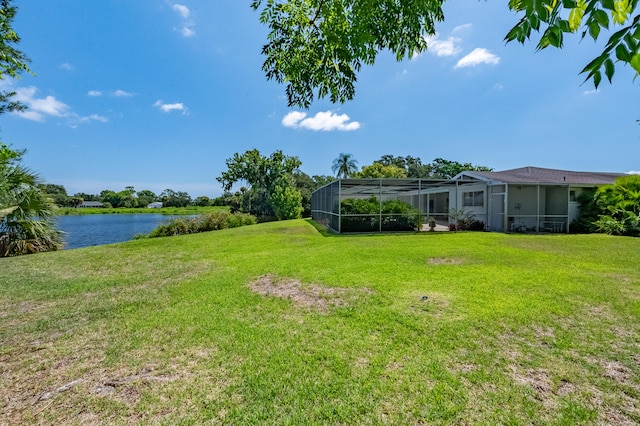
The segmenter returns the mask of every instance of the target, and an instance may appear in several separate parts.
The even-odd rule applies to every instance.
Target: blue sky
[[[459,0],[445,4],[445,21],[437,26],[438,35],[429,41],[430,51],[399,63],[388,53],[381,54],[374,66],[362,69],[356,88],[356,99],[342,106],[319,100],[308,111],[288,108],[283,87],[263,76],[260,51],[267,33],[247,0],[100,0],[17,0],[18,12],[14,27],[22,38],[21,49],[32,59],[31,67],[37,76],[24,75],[21,80],[4,79],[0,84],[14,89],[30,108],[27,113],[0,116],[1,139],[15,148],[28,150],[24,162],[47,182],[65,185],[69,194],[80,192],[97,193],[104,189],[119,191],[130,185],[159,193],[166,188],[198,195],[217,196],[223,191],[215,178],[226,169],[225,160],[235,153],[255,148],[268,155],[276,149],[300,158],[305,173],[330,175],[332,162],[340,152],[351,153],[363,167],[385,154],[418,156],[425,162],[442,158],[492,167],[497,170],[533,166],[583,171],[627,172],[640,170],[639,82],[629,67],[618,67],[612,86],[605,81],[597,92],[578,72],[603,48],[590,40],[567,36],[564,49],[535,52],[535,43],[505,45],[503,37],[518,19],[504,1]]]

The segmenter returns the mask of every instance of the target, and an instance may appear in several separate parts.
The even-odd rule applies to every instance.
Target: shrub
[[[204,213],[194,217],[181,217],[172,219],[160,225],[146,235],[136,235],[134,239],[181,235],[205,232],[254,224],[257,222],[255,217],[251,215],[242,213],[231,213],[224,211],[215,211],[217,212]]]
[[[422,222],[422,217],[417,210],[411,204],[398,200],[387,200],[380,203],[374,195],[367,199],[346,199],[341,202],[341,212],[342,216],[341,229],[342,232],[373,232],[381,230],[384,231],[410,231],[420,229]]]

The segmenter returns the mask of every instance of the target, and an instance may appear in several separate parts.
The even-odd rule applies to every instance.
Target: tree
[[[149,190],[142,190],[137,192],[137,194],[138,206],[142,207],[146,207],[149,204],[157,200],[157,197],[155,193]]]
[[[510,9],[523,13],[522,19],[509,31],[505,38],[507,42],[515,40],[522,43],[529,39],[532,31],[543,32],[537,46],[538,51],[551,46],[562,49],[564,34],[577,32],[582,26],[581,38],[585,38],[588,33],[594,41],[599,39],[602,29],[609,30],[610,25],[623,27],[610,36],[602,53],[585,66],[581,73],[586,74],[586,81],[591,79],[597,89],[602,79],[602,70],[611,83],[616,67],[614,60],[628,64],[636,71],[636,78],[640,73],[640,14],[633,15],[638,5],[638,0],[510,0],[509,5]]]
[[[6,75],[14,78],[18,78],[22,72],[32,73],[28,66],[29,58],[16,47],[20,40],[20,38],[12,28],[13,21],[16,15],[17,9],[10,0],[2,0],[0,3],[0,80]],[[0,114],[13,111],[22,111],[26,109],[25,105],[12,99],[16,92],[3,90],[0,93]]]
[[[395,166],[404,170],[406,174],[406,177],[413,178],[427,178],[431,177],[431,169],[428,165],[423,165],[421,160],[419,157],[405,156],[407,157],[388,155],[382,155],[379,160],[377,160],[373,163],[378,163],[387,166]]]
[[[287,85],[285,90],[289,105],[308,108],[315,98],[329,97],[331,101],[343,103],[354,98],[357,75],[363,65],[372,65],[380,51],[390,50],[398,61],[428,49],[425,36],[435,35],[435,23],[444,20],[441,0],[290,0],[270,1],[252,0],[252,7],[260,12],[260,20],[270,31],[262,51],[265,58],[262,68],[268,78]],[[598,39],[603,29],[616,26],[622,27],[611,35],[602,53],[582,70],[597,88],[602,78],[602,70],[610,81],[615,71],[615,60],[629,65],[640,74],[640,15],[634,15],[639,0],[509,0],[509,8],[523,15],[505,37],[506,42],[516,40],[523,43],[530,38],[532,31],[543,31],[537,49],[543,49],[549,46],[562,47],[564,34],[576,32],[582,27],[582,38],[589,34],[594,40]]]
[[[253,214],[263,219],[275,217],[276,213],[271,198],[277,186],[284,187],[291,184],[292,174],[297,171],[302,162],[296,157],[285,156],[280,150],[274,152],[268,157],[262,155],[257,149],[245,151],[243,154],[235,153],[233,157],[226,160],[228,170],[222,173],[217,179],[222,185],[226,193],[238,182],[243,182],[247,184],[246,190],[237,195],[242,199],[238,207],[240,211]]]
[[[108,203],[111,207],[115,208],[119,208],[124,206],[124,201],[123,201],[121,193],[117,193],[111,190],[104,190],[100,192],[100,197],[103,203]]]
[[[484,166],[475,166],[470,163],[461,163],[440,158],[436,158],[428,166],[430,169],[430,174],[432,178],[445,179],[450,179],[464,171],[491,171],[494,169]]]
[[[359,178],[406,178],[407,175],[404,169],[394,165],[384,165],[380,163],[375,162],[371,165],[367,166],[363,166],[362,171],[354,173],[354,177]]]
[[[166,189],[160,194],[160,198],[163,203],[163,207],[185,207],[191,204],[192,202],[191,196],[188,193],[180,191],[175,191],[171,189]]]
[[[65,188],[61,185],[51,184],[39,184],[38,187],[46,194],[53,199],[54,203],[58,206],[72,206],[73,204],[71,199],[68,195]]]
[[[37,186],[41,183],[38,176],[20,164],[24,151],[15,151],[0,143],[0,257],[20,255],[61,249],[63,245],[60,232],[56,229],[52,220],[54,206],[50,199]]]
[[[276,216],[279,220],[300,219],[303,211],[301,192],[293,186],[293,182],[286,183],[284,180],[283,182],[275,187],[270,199],[272,205]]]
[[[203,207],[211,205],[212,200],[209,197],[205,196],[199,196],[194,200],[194,204],[197,206],[199,206]]]
[[[333,161],[332,170],[337,177],[347,178],[357,171],[357,161],[353,158],[352,154],[344,153],[340,153],[338,157]]]

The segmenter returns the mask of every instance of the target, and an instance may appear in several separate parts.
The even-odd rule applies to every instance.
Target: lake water
[[[67,249],[71,249],[127,241],[132,239],[135,234],[148,233],[164,221],[171,220],[173,216],[158,214],[91,214],[89,215],[80,215],[58,216],[55,219],[58,228],[65,233],[64,238]]]

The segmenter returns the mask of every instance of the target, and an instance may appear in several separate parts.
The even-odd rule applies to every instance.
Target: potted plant
[[[433,217],[429,217],[428,220],[429,231],[432,232],[436,231],[435,230],[436,224],[435,218]]]

